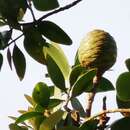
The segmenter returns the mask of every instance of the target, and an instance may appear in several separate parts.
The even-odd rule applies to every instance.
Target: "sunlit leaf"
[[[34,4],[35,8],[41,11],[46,11],[54,9],[60,6],[59,5],[59,4],[57,0],[32,0]]]
[[[7,56],[8,64],[9,64],[11,71],[12,69],[12,58],[11,53],[9,47],[7,50]]]
[[[21,115],[21,116],[17,118],[15,123],[17,123],[15,124],[21,123],[29,119],[37,116],[40,116],[44,113],[38,112],[28,112]]]
[[[0,71],[3,63],[3,57],[1,53],[0,54]]]
[[[52,22],[48,21],[43,21],[43,22],[39,24],[39,29],[42,34],[50,40],[57,43],[62,44],[68,45],[72,44],[72,40],[70,38],[59,26]]]
[[[56,112],[52,114],[41,123],[40,128],[39,130],[52,130],[59,121],[61,120],[64,113],[64,112],[65,111],[60,110],[56,111]]]
[[[13,123],[9,125],[10,130],[28,130],[28,128],[24,126],[18,126],[17,124],[13,124]]]
[[[22,52],[17,46],[18,45],[15,45],[13,51],[13,61],[16,71],[17,74],[20,80],[22,80],[24,78],[26,67],[26,61],[24,56]]]
[[[126,117],[121,119],[120,119],[111,124],[110,128],[112,129],[110,130],[129,130],[130,128],[130,117]]]
[[[79,111],[79,113],[81,117],[85,117],[85,115],[86,115],[83,107],[77,98],[72,98],[71,100],[71,104],[74,109],[75,110]]]
[[[117,94],[118,98],[122,100],[123,101],[130,101],[130,72],[125,72],[121,74],[118,78],[116,82],[116,86]]]
[[[35,105],[35,103],[32,98],[32,97],[26,94],[24,94],[24,96],[28,102],[32,105]]]
[[[78,57],[78,52],[77,50],[74,61],[74,66],[76,66],[80,64]]]
[[[85,92],[85,91],[88,86],[90,82],[90,80],[91,82],[93,78],[96,74],[96,71],[95,70],[91,70],[87,72],[80,76],[73,86],[72,93],[72,97],[75,97],[79,95],[84,92]]]

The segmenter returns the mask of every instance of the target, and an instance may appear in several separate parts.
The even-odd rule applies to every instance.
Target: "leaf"
[[[98,86],[97,87],[96,92],[103,92],[115,90],[115,89],[112,83],[110,83],[112,82],[107,79],[103,77],[102,77],[100,81]],[[93,88],[93,85],[91,81],[90,83],[86,89],[86,92],[91,92]]]
[[[10,130],[28,130],[28,128],[24,126],[19,126],[16,124],[11,123],[9,126]]]
[[[123,101],[118,98],[118,96],[116,96],[116,100],[118,108],[127,108],[125,109],[130,108],[130,101]],[[125,116],[130,116],[130,113],[121,113]]]
[[[88,121],[84,123],[80,126],[80,130],[97,130],[98,121],[96,120],[92,120]]]
[[[64,126],[66,127],[62,127],[57,130],[80,130],[78,127],[74,126]]]
[[[62,103],[63,103],[64,100],[56,99],[50,99],[50,101],[48,106],[49,110],[51,108],[53,108],[57,106]]]
[[[113,123],[112,123],[110,127],[111,127],[111,130],[129,130],[130,128],[130,117],[124,117],[126,118],[122,118],[118,120]]]
[[[48,47],[44,47],[43,49],[43,53],[44,51],[45,55],[49,55],[55,62],[58,66],[61,72],[62,72],[65,79],[68,80],[69,74],[71,69],[68,62],[66,57],[59,45],[57,44],[58,45],[54,44],[49,44]]]
[[[40,126],[40,129],[38,130],[52,130],[59,121],[61,120],[64,113],[64,111],[60,110],[57,111],[49,116],[49,117],[44,120],[43,121]]]
[[[89,84],[91,80],[92,82],[93,77],[96,75],[96,71],[95,70],[91,70],[87,72],[80,76],[73,86],[72,93],[72,97],[75,97],[79,95],[84,92],[85,92],[85,91],[88,86],[88,82]]]
[[[49,103],[50,98],[50,94],[49,87],[43,82],[38,82],[35,86],[32,93],[32,97],[34,101],[38,104],[39,104],[43,107],[47,107]]]
[[[54,23],[50,21],[44,21],[39,24],[39,29],[42,34],[50,40],[57,43],[61,44],[70,45],[72,44],[72,40],[70,38],[59,26]]]
[[[79,65],[75,66],[74,66],[71,71],[70,74],[69,79],[71,87],[73,86],[73,85],[76,81],[80,75],[86,72],[87,72],[86,68],[84,68]]]
[[[75,110],[79,111],[79,113],[81,117],[85,117],[86,114],[83,107],[77,98],[72,98],[71,100],[71,104],[74,109]]]
[[[32,0],[34,5],[37,10],[44,11],[48,11],[56,8],[59,7],[59,4],[57,0]]]
[[[125,64],[129,72],[130,70],[130,58],[129,58],[125,60]]]
[[[18,45],[15,45],[13,51],[13,61],[16,71],[17,74],[20,80],[22,80],[24,78],[26,67],[26,61],[24,56],[20,49],[16,46]]]
[[[32,97],[26,94],[24,94],[24,96],[29,103],[33,106],[35,105],[35,103],[32,98]]]
[[[9,40],[11,39],[12,31],[13,30],[8,30],[10,31],[6,31],[0,32],[0,50],[4,50],[8,45]]]
[[[21,116],[17,118],[15,123],[17,123],[15,124],[21,123],[31,118],[43,115],[43,113],[39,112],[28,112],[21,115]]]
[[[123,101],[130,101],[130,72],[125,72],[121,74],[118,78],[116,82],[116,89],[118,98],[122,100]]]
[[[1,53],[0,54],[0,70],[1,70],[3,62],[3,57]]]
[[[25,35],[24,42],[24,47],[28,54],[34,59],[38,62],[42,64],[45,64],[45,58],[43,52],[43,46],[45,46],[47,44],[45,40],[43,39],[41,35],[38,31],[36,27],[28,26],[26,27],[25,25],[24,30]]]
[[[46,58],[47,68],[48,72],[51,79],[54,84],[60,89],[64,91],[66,91],[65,84],[65,80],[61,71],[58,66],[52,58],[51,58],[48,54]]]
[[[12,58],[11,53],[9,47],[7,50],[7,56],[8,64],[9,64],[11,71],[12,69]]]
[[[74,66],[76,66],[80,64],[78,57],[78,52],[77,50],[74,61]]]

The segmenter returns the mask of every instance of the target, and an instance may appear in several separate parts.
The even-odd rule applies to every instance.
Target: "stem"
[[[89,117],[86,117],[85,122],[92,120],[104,114],[111,113],[121,112],[122,113],[130,113],[130,108],[128,109],[114,109],[108,110],[104,110],[96,114],[95,115],[88,118]]]
[[[39,23],[44,19],[54,14],[58,13],[62,11],[64,11],[71,8],[72,7],[76,5],[83,0],[77,0],[73,2],[65,6],[64,6],[52,11],[53,12],[50,12],[44,15],[40,18],[34,22],[22,23],[20,24],[21,26],[31,24],[35,24]]]

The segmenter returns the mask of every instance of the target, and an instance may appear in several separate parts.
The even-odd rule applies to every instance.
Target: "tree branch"
[[[21,25],[21,26],[29,24],[36,24],[40,22],[44,19],[52,15],[60,12],[68,9],[76,5],[83,0],[77,0],[73,2],[65,6],[64,6],[52,11],[53,12],[50,12],[44,15],[40,18],[34,22],[24,23],[19,24]]]
[[[85,122],[95,119],[95,118],[100,116],[104,114],[111,113],[121,112],[122,113],[130,113],[130,108],[128,109],[114,109],[108,110],[104,110],[96,114],[95,115],[88,118],[89,117],[86,117]]]

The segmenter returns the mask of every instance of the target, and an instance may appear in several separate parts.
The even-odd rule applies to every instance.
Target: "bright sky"
[[[73,45],[69,46],[62,46],[69,60],[70,64],[73,64],[74,56],[81,40],[87,32],[93,29],[103,29],[111,34],[115,39],[117,43],[118,51],[118,56],[116,64],[112,67],[113,71],[106,72],[104,76],[112,81],[114,85],[117,78],[120,73],[127,70],[126,69],[124,64],[124,60],[130,56],[130,50],[129,52],[130,46],[130,10],[129,6],[130,4],[129,0],[84,0],[76,6],[68,10],[52,16],[47,19],[51,20],[60,26],[69,34],[73,41]],[[31,94],[33,88],[36,83],[40,81],[49,82],[48,80],[44,78],[44,73],[46,72],[45,67],[36,62],[30,58],[27,54],[27,68],[25,77],[22,82],[19,81],[15,73],[15,70],[11,71],[10,70],[6,60],[4,60],[4,64],[0,73],[0,86],[1,90],[0,99],[1,104],[0,111],[0,119],[1,123],[0,128],[2,130],[8,130],[8,124],[12,121],[8,117],[9,115],[14,116],[18,116],[17,109],[26,109],[28,105],[24,97],[24,94]],[[107,95],[107,102],[108,108],[116,108],[115,97],[115,92],[109,92],[102,95],[98,95],[98,97],[95,101],[94,106],[96,109],[92,109],[94,113],[102,109],[99,104],[101,104],[103,95]],[[59,0],[62,6],[74,0],[63,0]],[[18,46],[22,46],[22,39],[18,41]],[[83,97],[82,95],[80,99],[82,103],[86,100]],[[120,116],[120,114],[115,114],[114,119]],[[6,58],[6,51],[2,53],[4,53]],[[28,14],[25,18],[29,18]],[[99,109],[96,108],[98,105]],[[36,15],[39,17],[39,14]]]

